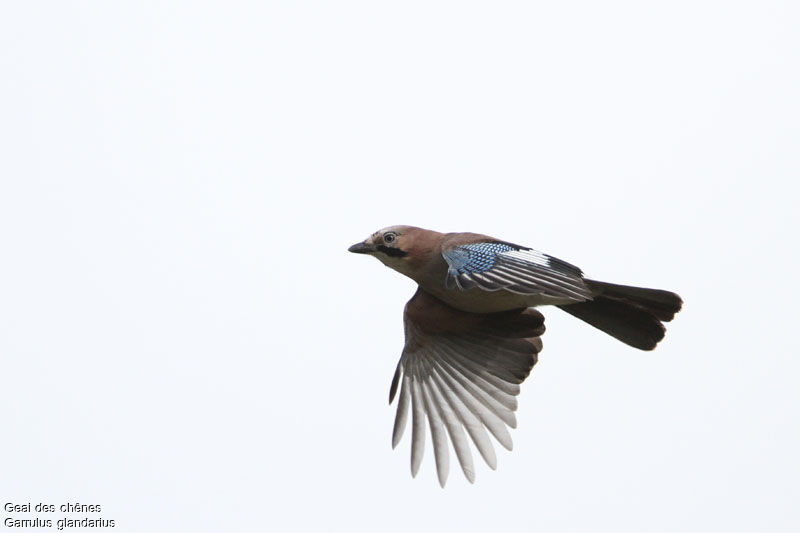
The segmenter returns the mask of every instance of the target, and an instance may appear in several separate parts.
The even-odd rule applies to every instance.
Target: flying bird
[[[512,443],[507,427],[516,428],[515,414],[520,386],[533,367],[542,348],[544,317],[534,307],[547,304],[556,306],[634,348],[651,351],[666,334],[662,322],[669,322],[682,307],[682,299],[674,292],[614,284],[587,279],[578,267],[533,249],[475,233],[444,233],[403,225],[384,228],[348,249],[353,253],[373,255],[385,265],[413,279],[419,286],[404,310],[405,344],[390,389],[390,404],[400,388],[392,438],[393,449],[399,443],[411,413],[411,474],[417,476],[425,446],[425,421],[429,425],[439,483],[444,488],[449,472],[448,436],[466,479],[474,483],[475,471],[467,435],[490,468],[496,469],[496,455],[486,430],[503,446],[511,451]]]

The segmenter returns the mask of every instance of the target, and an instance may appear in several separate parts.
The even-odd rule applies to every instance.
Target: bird
[[[419,286],[404,308],[405,343],[390,386],[389,404],[400,390],[392,435],[392,448],[400,442],[411,413],[411,475],[416,478],[425,452],[426,422],[429,427],[439,484],[444,488],[449,474],[449,438],[463,473],[470,484],[475,482],[475,470],[468,438],[491,469],[497,468],[497,458],[488,432],[506,449],[512,450],[512,441],[507,427],[516,428],[517,394],[537,361],[545,329],[543,316],[535,307],[553,305],[636,349],[653,350],[666,333],[663,323],[671,321],[682,306],[682,299],[675,292],[608,283],[586,278],[579,267],[534,249],[476,233],[442,233],[413,226],[399,225],[383,228],[348,248],[349,252],[374,256],[386,266],[412,279]]]

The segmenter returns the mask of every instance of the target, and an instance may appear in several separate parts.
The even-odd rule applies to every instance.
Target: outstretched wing
[[[469,289],[475,287],[489,291],[506,290],[521,294],[537,294],[580,301],[592,299],[591,292],[584,282],[582,272],[579,268],[553,257],[535,250],[501,242],[476,242],[456,246],[443,250],[442,254],[449,267],[446,280],[447,288]]]
[[[507,449],[512,449],[512,441],[506,426],[516,427],[515,412],[520,385],[529,374],[542,347],[540,336],[544,331],[544,317],[532,308],[489,314],[466,313],[450,307],[419,288],[406,307],[404,316],[406,343],[392,383],[390,398],[391,404],[399,384],[400,390],[392,440],[393,448],[399,443],[411,411],[412,426],[411,469],[413,477],[417,474],[422,460],[425,444],[425,419],[430,428],[439,482],[444,487],[449,471],[448,436],[463,471],[470,483],[474,481],[475,473],[467,434],[483,458],[492,469],[496,468],[496,455],[486,429]]]

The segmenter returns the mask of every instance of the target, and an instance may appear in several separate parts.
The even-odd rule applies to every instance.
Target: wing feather
[[[471,371],[479,375],[499,390],[511,395],[517,395],[519,391],[519,383],[523,380],[516,378],[511,369],[502,365],[511,363],[506,359],[502,358],[499,347],[495,353],[497,360],[486,360],[480,356],[486,355],[486,351],[482,349],[475,349],[473,344],[465,342],[458,342],[451,339],[442,339],[442,345],[454,359],[461,363]]]
[[[466,409],[452,390],[444,384],[438,368],[432,366],[432,377],[431,388],[435,395],[435,400],[440,406],[440,410],[458,459],[466,478],[472,483],[475,478],[474,467],[470,450],[464,431],[465,425],[470,430],[469,424],[476,426],[477,421]]]
[[[452,393],[453,405],[459,405],[457,411],[461,422],[484,460],[492,469],[496,469],[496,455],[492,444],[485,429],[485,425],[477,413],[485,408],[445,370],[437,363],[440,371],[436,373],[439,381],[447,385]]]
[[[454,310],[420,288],[406,307],[406,344],[394,378],[390,399],[399,387],[399,396],[392,437],[393,448],[399,443],[410,414],[411,418],[411,472],[414,477],[418,472],[424,455],[426,424],[430,432],[439,483],[444,487],[449,473],[448,439],[452,444],[464,475],[472,483],[475,478],[475,469],[469,444],[470,439],[486,463],[493,469],[497,467],[497,458],[489,433],[504,447],[511,450],[513,446],[508,427],[517,427],[515,413],[520,386],[535,363],[541,347],[539,336],[544,331],[543,319],[539,313],[531,309],[481,315]]]
[[[446,362],[442,361],[441,366],[465,391],[472,401],[468,404],[470,409],[481,422],[495,437],[501,444],[508,442],[507,433],[504,426],[516,427],[516,419],[514,413],[500,404],[493,396],[476,384],[480,378],[456,370]]]
[[[449,373],[452,378],[461,385],[474,400],[470,406],[474,413],[496,438],[502,444],[506,447],[510,439],[505,428],[505,424],[515,429],[517,422],[513,412],[499,403],[492,395],[488,393],[476,383],[480,381],[479,377],[458,371],[448,364],[449,363],[442,360],[441,364],[444,370]]]
[[[420,385],[420,377],[415,370],[412,374],[411,386],[412,384],[412,435],[411,458],[411,467],[412,477],[415,477],[419,470],[424,453],[425,439],[425,416],[422,401]]]
[[[588,288],[584,286],[582,279],[578,282],[575,278],[569,278],[553,272],[536,265],[529,265],[518,261],[500,262],[497,270],[506,274],[515,281],[525,282],[536,290],[544,291],[555,296],[563,295],[572,296],[583,301],[591,298],[591,293]]]
[[[444,249],[442,255],[449,267],[445,283],[446,288],[472,289],[476,287],[488,291],[504,290],[525,295],[541,295],[575,301],[584,301],[592,298],[592,293],[584,281],[582,273],[577,267],[538,251],[498,241],[493,241],[488,237],[483,241],[466,243]]]
[[[392,448],[394,449],[402,438],[408,419],[410,399],[411,379],[407,374],[403,374],[402,383],[399,397],[392,437]]]
[[[502,418],[501,412],[509,412],[517,408],[514,394],[502,389],[508,387],[518,387],[497,379],[491,374],[480,369],[470,361],[451,354],[441,360],[442,364],[451,369],[456,374],[455,379],[461,379],[470,384],[469,390],[473,387],[492,400],[487,407],[493,410]],[[482,397],[482,394],[472,394],[477,398]],[[443,354],[448,354],[448,351],[443,351]]]
[[[444,488],[449,472],[449,454],[446,435],[439,409],[440,406],[432,400],[431,380],[429,379],[421,383],[421,390],[423,395],[424,405],[431,432],[437,473],[440,485]]]

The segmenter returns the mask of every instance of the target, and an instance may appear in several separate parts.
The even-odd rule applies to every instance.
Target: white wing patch
[[[531,249],[525,250],[521,249],[519,250],[514,250],[500,253],[498,255],[515,259],[525,262],[529,262],[535,264],[545,267],[550,267],[550,262],[549,257],[544,253]]]

